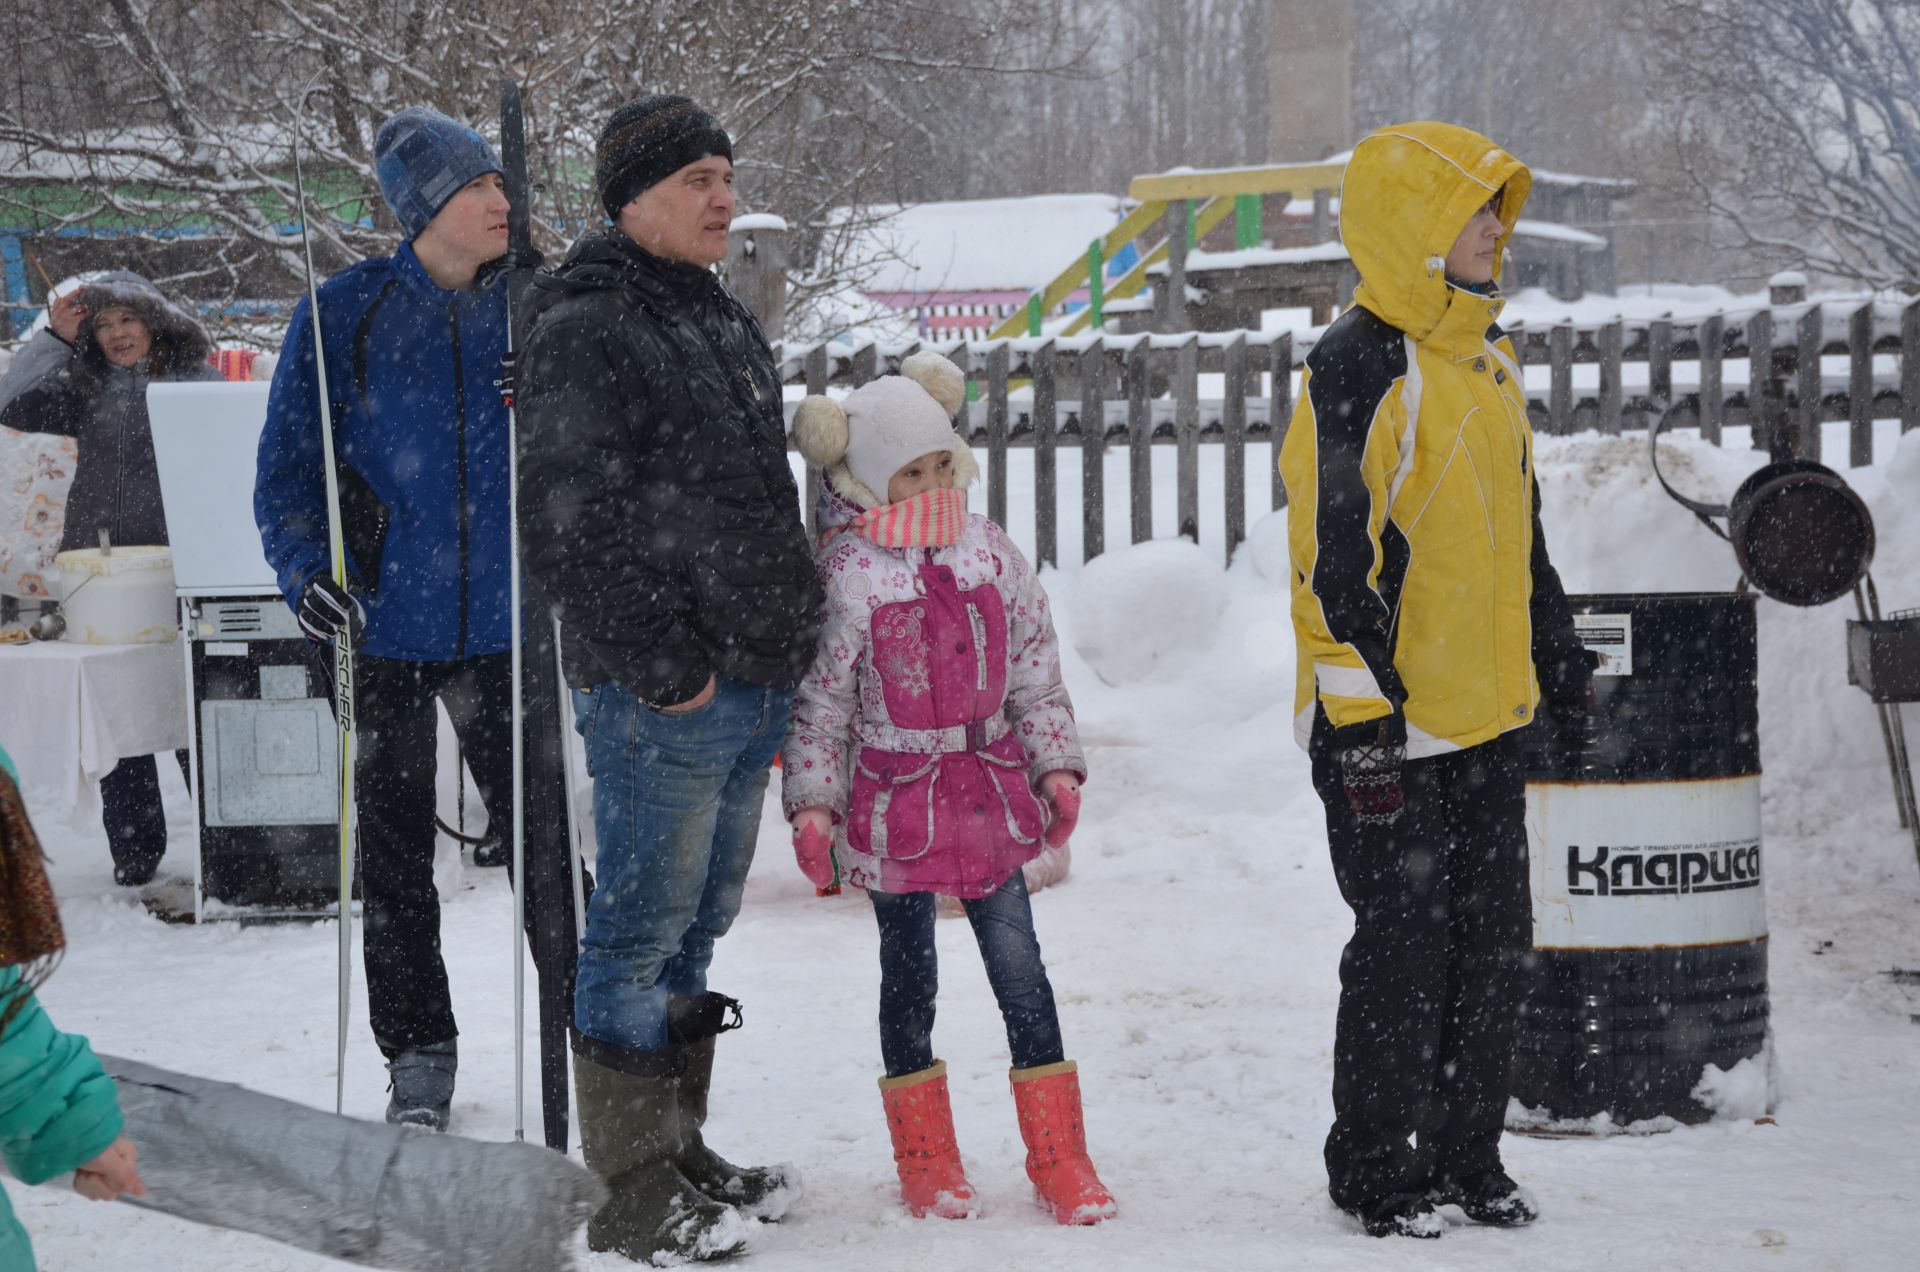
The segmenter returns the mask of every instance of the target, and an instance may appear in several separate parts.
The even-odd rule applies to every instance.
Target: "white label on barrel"
[[[1544,949],[1632,949],[1722,944],[1763,938],[1767,930],[1761,867],[1759,776],[1692,781],[1617,783],[1532,783],[1527,786],[1527,816],[1533,892],[1534,945]]]
[[[1602,660],[1596,671],[1596,675],[1631,676],[1633,669],[1632,615],[1628,614],[1583,613],[1574,615],[1574,623],[1578,637],[1586,648],[1601,653]]]

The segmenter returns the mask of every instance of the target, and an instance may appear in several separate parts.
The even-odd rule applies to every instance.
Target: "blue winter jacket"
[[[353,587],[368,612],[362,651],[373,656],[418,661],[443,661],[501,652],[509,646],[508,416],[495,384],[508,341],[505,285],[465,293],[439,288],[407,244],[389,258],[364,261],[332,277],[319,288],[322,334],[341,480],[342,520]],[[254,511],[266,556],[291,607],[311,578],[331,569],[309,303],[303,299],[293,312],[273,381],[258,457]]]

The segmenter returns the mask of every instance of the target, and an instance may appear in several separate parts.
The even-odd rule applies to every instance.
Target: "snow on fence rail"
[[[966,342],[775,345],[782,378],[813,393],[852,387],[897,370],[902,358],[924,347],[947,355],[968,376],[970,400],[962,419],[969,442],[985,452],[989,517],[1006,523],[1008,449],[1032,447],[1038,558],[1057,563],[1059,493],[1054,450],[1061,445],[1080,447],[1082,550],[1088,560],[1105,549],[1105,453],[1110,445],[1127,448],[1130,533],[1135,542],[1152,537],[1152,446],[1175,446],[1176,523],[1179,533],[1199,539],[1199,446],[1222,445],[1226,489],[1245,491],[1248,445],[1279,445],[1292,413],[1298,373],[1317,333],[1281,331],[1022,338]],[[1899,418],[1902,432],[1920,426],[1920,303],[1869,301],[1850,307],[1801,303],[1672,319],[1510,327],[1524,366],[1530,418],[1539,433],[1644,431],[1653,421],[1696,431],[1717,446],[1726,427],[1751,426],[1757,447],[1779,436],[1800,456],[1820,459],[1821,421],[1848,421],[1848,464],[1873,463],[1873,419]],[[1228,555],[1246,537],[1246,500],[1226,498],[1222,528]],[[1269,464],[1270,507],[1284,507],[1284,490]],[[1087,430],[1081,421],[1098,415],[1103,427]]]

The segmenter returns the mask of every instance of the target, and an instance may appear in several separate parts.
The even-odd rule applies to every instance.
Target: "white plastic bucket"
[[[164,546],[115,546],[108,555],[95,548],[62,552],[55,557],[66,641],[96,645],[168,642],[177,636],[178,624],[170,549]]]

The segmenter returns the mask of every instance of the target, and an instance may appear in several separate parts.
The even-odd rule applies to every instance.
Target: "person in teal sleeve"
[[[0,749],[0,1155],[15,1178],[34,1185],[74,1170],[76,1191],[93,1200],[111,1200],[122,1194],[145,1196],[133,1143],[124,1135],[116,1088],[83,1037],[58,1031],[40,1007],[33,989],[46,978],[64,941],[39,845],[26,816],[8,756]],[[0,1272],[32,1272],[35,1266],[30,1240],[0,1191]]]

